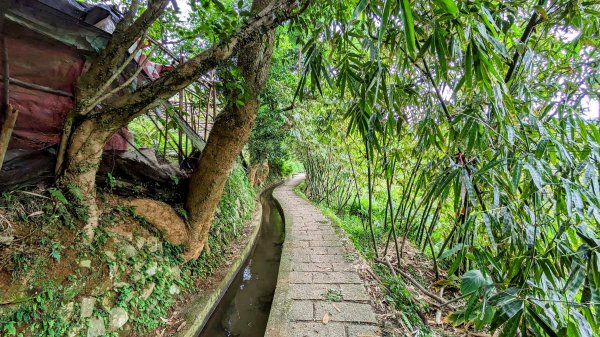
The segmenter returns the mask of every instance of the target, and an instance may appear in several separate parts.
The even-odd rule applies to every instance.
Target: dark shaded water
[[[262,222],[260,231],[255,248],[245,265],[243,266],[199,336],[204,337],[260,337],[264,336],[265,331],[276,285],[284,235],[284,224],[276,203],[272,196],[272,188],[261,195],[261,201],[263,209]]]

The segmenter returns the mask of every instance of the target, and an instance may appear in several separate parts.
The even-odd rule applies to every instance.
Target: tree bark
[[[94,236],[94,229],[98,226],[99,217],[98,208],[96,202],[96,187],[95,178],[99,165],[101,159],[104,146],[107,141],[115,132],[114,128],[104,128],[99,125],[98,119],[87,119],[76,129],[71,138],[66,154],[67,158],[67,167],[61,180],[62,184],[73,184],[79,188],[83,196],[82,202],[88,209],[88,220],[84,231],[90,241]]]
[[[187,203],[187,207],[190,214],[190,234],[186,252],[184,257],[188,260],[197,258],[203,250],[207,248],[208,236],[214,214],[222,195],[225,184],[237,157],[248,139],[260,105],[259,100],[260,93],[264,87],[270,67],[274,38],[274,31],[272,27],[264,35],[256,36],[255,40],[242,47],[238,55],[238,67],[244,80],[246,102],[242,107],[238,107],[236,101],[241,92],[237,91],[231,93],[229,103],[225,111],[218,116],[212,129],[205,148],[200,158],[198,167],[191,178]],[[259,12],[271,4],[273,0],[254,0],[252,8],[253,12]]]

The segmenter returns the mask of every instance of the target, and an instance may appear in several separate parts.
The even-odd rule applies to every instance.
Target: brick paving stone
[[[296,263],[292,265],[292,271],[306,272],[309,271],[323,272],[330,271],[335,271],[335,270],[332,263]]]
[[[291,326],[290,337],[311,337],[315,336],[336,337],[346,337],[345,328],[344,324],[336,323],[325,324],[319,323],[292,323]]]
[[[315,307],[314,316],[317,318],[323,317],[325,313],[328,313],[332,322],[338,321],[339,322],[348,322],[369,323],[376,324],[377,322],[375,315],[372,308],[369,304],[349,302],[343,301],[344,302],[333,303],[323,301],[319,302],[315,302]]]
[[[313,247],[323,246],[328,247],[332,247],[337,246],[341,247],[343,245],[342,244],[341,240],[330,240],[326,241],[321,239],[317,240],[313,241],[315,242],[310,242],[310,246]]]
[[[293,252],[296,254],[328,254],[328,249],[332,247],[307,247],[305,248],[294,248]]]
[[[325,283],[346,284],[350,283],[359,284],[363,283],[357,273],[353,272],[313,272],[312,279],[312,283]]]
[[[339,285],[335,284],[293,284],[290,289],[290,298],[297,300],[322,300],[326,299],[326,295],[329,289],[341,291]]]
[[[340,289],[344,300],[355,301],[368,301],[369,297],[366,292],[366,290],[363,284],[340,284]]]
[[[326,254],[335,255],[346,255],[346,253],[342,246],[335,246],[333,247],[325,247],[327,252]],[[324,248],[322,247],[310,247],[313,248]]]
[[[376,337],[381,335],[381,332],[379,328],[374,326],[366,325],[352,324],[347,326],[347,336],[350,337]]]
[[[292,252],[292,262],[295,263],[312,262],[310,255],[311,254],[307,254],[297,253]]]
[[[303,272],[294,271],[290,272],[290,278],[289,276],[290,283],[312,283],[312,272]]]
[[[314,318],[313,312],[314,310],[313,306],[313,302],[309,301],[293,301],[291,305],[290,312],[290,320],[295,321],[312,321]]]
[[[291,244],[292,247],[308,247],[310,246],[310,242],[308,241],[296,241]]]
[[[334,272],[335,271],[356,271],[356,268],[351,264],[347,262],[344,262],[340,263],[331,263]]]
[[[340,255],[322,254],[310,254],[310,261],[318,263],[328,262],[332,262],[339,263],[344,262],[344,255]]]

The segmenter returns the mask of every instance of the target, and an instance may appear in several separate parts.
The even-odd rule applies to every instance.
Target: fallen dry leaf
[[[325,313],[325,315],[324,315],[322,320],[323,324],[328,324],[328,323],[330,319],[329,313]]]
[[[340,307],[335,306],[337,305],[332,303],[332,306],[339,312],[340,312],[342,311],[338,308]]]

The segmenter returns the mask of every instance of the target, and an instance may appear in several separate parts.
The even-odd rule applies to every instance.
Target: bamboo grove
[[[362,0],[350,3],[336,2],[321,6],[319,19],[312,29],[291,25],[301,44],[303,61],[296,98],[306,103],[309,113],[298,117],[297,152],[307,171],[306,194],[338,211],[358,214],[364,221],[364,233],[370,236],[374,260],[392,250],[400,261],[406,241],[410,240],[434,260],[437,275],[438,268],[447,270],[449,278],[455,275],[466,304],[454,317],[455,323],[470,322],[478,328],[486,327],[505,336],[595,336],[600,334],[600,236],[599,131],[597,111],[588,111],[589,102],[598,99],[599,4],[585,1],[456,1]]]

